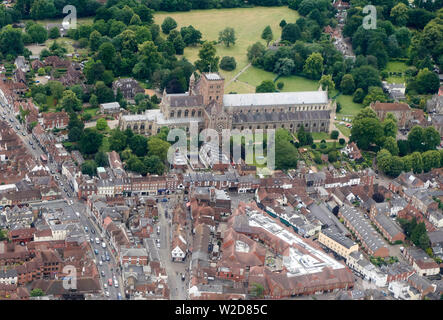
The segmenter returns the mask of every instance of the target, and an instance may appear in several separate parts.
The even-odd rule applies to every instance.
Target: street
[[[59,173],[56,163],[48,161],[47,165],[59,188],[61,193],[61,200],[41,203],[41,206],[59,208],[66,210],[71,210],[74,214],[78,213],[80,224],[84,231],[90,245],[91,250],[90,252],[94,259],[100,274],[100,280],[103,290],[103,294],[109,291],[109,299],[117,300],[119,291],[123,300],[125,297],[123,289],[123,285],[118,262],[110,249],[109,242],[104,235],[99,229],[91,220],[87,213],[85,204],[78,200],[73,188],[63,175]],[[23,127],[15,117],[13,113],[12,107],[7,105],[5,101],[0,101],[2,106],[0,113],[4,121],[8,121],[13,129],[22,140],[28,151],[35,159],[39,159],[42,154],[45,154],[34,138]],[[110,261],[103,261],[101,267],[99,264],[100,258],[108,252]],[[95,243],[95,237],[100,238],[100,244]],[[119,284],[118,288],[115,287],[115,279],[117,279]],[[101,242],[105,242],[107,248],[102,248]],[[112,279],[112,286],[108,285],[108,279]],[[94,252],[95,248],[99,252],[96,256]],[[89,241],[94,237],[94,242]],[[104,276],[101,275],[103,270]]]

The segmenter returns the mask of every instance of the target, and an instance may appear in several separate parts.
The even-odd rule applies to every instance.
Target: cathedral
[[[189,89],[186,93],[174,94],[169,94],[164,91],[159,109],[147,110],[144,114],[130,115],[121,115],[119,121],[119,126],[122,131],[128,128],[139,134],[152,135],[157,134],[162,126],[166,126],[170,128],[182,128],[188,132],[191,123],[197,123],[200,131],[206,128],[211,128],[220,132],[224,129],[236,129],[240,130],[249,129],[274,129],[283,128],[295,133],[302,125],[306,131],[317,132],[329,132],[331,104],[326,91],[289,92],[239,94],[224,94],[224,79],[217,73],[204,73],[197,79],[192,75],[190,79]]]

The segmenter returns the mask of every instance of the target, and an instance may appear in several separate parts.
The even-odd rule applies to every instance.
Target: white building
[[[418,300],[420,297],[420,293],[416,290],[413,288],[411,288],[409,284],[404,281],[392,281],[394,282],[390,282],[388,288],[389,292],[393,294],[394,298],[404,300]]]
[[[372,282],[379,287],[385,287],[387,284],[387,274],[380,270],[369,261],[363,257],[363,254],[358,251],[354,251],[347,257],[346,264],[352,269],[363,276],[365,280]]]

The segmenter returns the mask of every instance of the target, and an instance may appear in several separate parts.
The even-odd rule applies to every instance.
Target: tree
[[[345,74],[342,78],[340,85],[340,88],[343,93],[343,94],[350,95],[354,92],[355,88],[355,83],[352,75],[350,74]]]
[[[108,161],[108,157],[105,152],[101,151],[98,151],[95,156],[94,159],[97,166],[101,167],[105,167],[109,165]]]
[[[306,60],[303,68],[303,72],[308,76],[308,78],[316,80],[320,79],[324,69],[323,62],[323,58],[321,54],[317,52],[313,52]]]
[[[337,161],[338,157],[338,152],[335,150],[330,150],[332,151],[328,152],[328,161],[331,163]]]
[[[435,150],[431,150],[424,152],[422,155],[423,164],[423,168],[424,172],[429,172],[431,169],[440,167],[440,155],[439,151]]]
[[[16,56],[23,53],[24,49],[23,39],[22,37],[22,33],[20,29],[16,29],[9,25],[1,29],[0,36],[0,48],[1,52],[5,55],[10,54]]]
[[[222,58],[220,63],[220,67],[222,70],[231,71],[235,69],[236,67],[236,62],[234,57],[232,57],[226,56]]]
[[[161,139],[157,137],[154,136],[150,138],[149,139],[147,143],[148,145],[149,153],[148,151],[149,156],[156,156],[163,161],[165,161],[167,157],[167,153],[170,146],[172,146],[168,142]]]
[[[28,34],[31,36],[33,42],[40,43],[41,43],[45,42],[48,38],[48,33],[45,28],[41,25],[36,23],[29,27],[29,29],[27,30]]]
[[[388,136],[388,138],[387,136],[383,145],[383,148],[387,149],[392,155],[397,156],[398,156],[399,152],[398,146],[396,141],[394,137]]]
[[[362,65],[364,66],[358,67],[353,69],[351,73],[353,77],[355,82],[355,86],[358,88],[362,88],[365,92],[367,92],[369,87],[373,86],[376,87],[381,87],[381,83],[380,76],[378,70],[373,67],[366,65]]]
[[[284,19],[282,20],[281,21],[279,24],[280,27],[283,28],[287,25],[287,23]]]
[[[282,90],[284,86],[284,83],[280,81],[281,82],[277,82],[277,88],[278,90]]]
[[[330,138],[336,140],[339,136],[339,131],[335,130],[334,129],[331,133]]]
[[[368,93],[365,97],[363,101],[363,105],[365,106],[369,106],[371,103],[376,102],[386,102],[387,100],[382,88],[378,87],[369,87]]]
[[[408,14],[409,9],[408,8],[405,4],[400,2],[391,9],[390,16],[394,23],[398,26],[405,26],[407,22],[409,17]]]
[[[81,170],[83,174],[86,174],[90,176],[96,175],[97,165],[94,160],[86,160],[81,166]]]
[[[365,97],[365,93],[363,89],[361,88],[359,88],[354,92],[353,97],[353,102],[360,103],[362,103]]]
[[[58,38],[60,37],[60,33],[58,27],[52,27],[49,31],[49,38],[54,39]]]
[[[407,140],[411,151],[425,151],[424,144],[424,131],[422,127],[418,126],[414,126],[408,134]]]
[[[126,169],[130,170],[131,171],[137,172],[141,174],[146,174],[146,168],[144,164],[137,156],[133,155],[132,154],[126,162]]]
[[[389,159],[389,163],[388,168],[386,168],[385,172],[388,176],[393,177],[393,178],[398,177],[403,170],[404,166],[403,160],[399,157],[397,156],[393,156]]]
[[[263,80],[260,85],[256,87],[256,93],[263,93],[270,92],[274,92],[276,91],[275,86],[273,81],[269,80]]]
[[[396,138],[398,129],[397,120],[393,114],[389,112],[386,116],[382,123],[384,133],[386,137],[391,137]]]
[[[383,130],[380,122],[378,119],[370,118],[364,118],[360,120],[353,120],[353,125],[351,131],[351,140],[356,142],[359,148],[367,151],[372,144],[380,145],[383,140],[384,136]]]
[[[29,12],[32,19],[37,20],[50,18],[54,18],[56,14],[56,9],[53,1],[49,0],[34,0],[30,6],[30,12]]]
[[[154,155],[155,156],[148,156],[144,157],[143,162],[144,165],[146,169],[147,173],[154,174],[162,175],[165,169],[165,166],[163,162],[160,158]]]
[[[431,71],[426,68],[420,70],[417,76],[415,81],[411,81],[408,85],[408,90],[411,89],[411,84],[413,89],[414,87],[418,93],[421,94],[433,94],[437,92],[439,88],[439,79],[436,73],[435,73]]]
[[[103,135],[99,133],[95,130],[90,128],[86,129],[85,128],[85,132],[81,139],[80,138],[79,145],[80,151],[84,154],[95,154],[98,150],[102,143],[103,137]]]
[[[119,152],[125,149],[126,147],[127,142],[127,138],[125,134],[121,130],[117,129],[113,130],[109,138],[110,149]]]
[[[81,106],[82,104],[80,100],[79,100],[74,92],[70,90],[63,91],[63,95],[61,100],[61,104],[64,110],[68,112],[79,111],[81,110]]]
[[[131,19],[129,24],[132,25],[141,25],[142,23],[142,22],[139,15],[135,14],[134,14]]]
[[[195,65],[197,69],[201,72],[207,72],[211,71],[214,72],[218,71],[219,58],[216,54],[216,49],[212,43],[210,42],[205,41],[202,46],[202,47],[199,52],[199,57],[200,59],[195,62]]]
[[[161,25],[161,30],[162,28],[163,33],[168,34],[169,34],[169,32],[177,27],[177,23],[174,19],[170,17],[166,17]]]
[[[418,152],[413,152],[411,155],[411,164],[413,172],[413,173],[418,174],[422,172],[424,167],[422,157],[420,153]]]
[[[134,154],[139,157],[145,156],[147,154],[148,150],[147,138],[143,136],[139,135],[135,135],[133,136],[126,141],[128,141],[128,145]]]
[[[110,42],[105,42],[99,46],[97,54],[97,59],[101,61],[105,67],[105,68],[110,69],[113,67],[115,56],[116,58],[116,51],[114,45]]]
[[[44,68],[39,68],[38,70],[38,74],[39,76],[43,76],[47,73],[46,72]]]
[[[266,41],[267,45],[268,47],[269,45],[269,41],[270,43],[273,39],[273,35],[271,27],[269,25],[267,26],[266,26],[262,33],[261,38]]]
[[[89,102],[92,108],[97,108],[99,105],[98,99],[96,95],[95,94],[91,94],[91,96]]]
[[[344,145],[346,141],[345,140],[344,138],[340,138],[339,140],[339,144],[342,145]]]
[[[184,48],[186,47],[186,43],[183,40],[180,34],[174,39],[173,43],[175,50],[176,54],[181,55],[184,53]]]
[[[200,31],[196,29],[191,25],[187,27],[182,27],[180,31],[182,37],[187,46],[196,46],[201,41],[202,35]]]
[[[274,73],[277,73],[278,75],[285,76],[289,76],[292,72],[295,67],[294,61],[292,59],[288,58],[280,58],[276,63],[274,69]]]
[[[230,47],[231,43],[233,45],[235,45],[236,40],[235,31],[234,29],[230,27],[226,27],[223,31],[219,32],[219,37],[218,39],[219,43],[223,43],[226,47]]]
[[[44,296],[44,293],[42,289],[38,288],[33,288],[35,289],[32,289],[30,293],[31,297],[35,297]]]
[[[291,23],[287,24],[283,27],[281,36],[281,40],[285,40],[290,42],[293,43],[301,39],[301,31],[298,25],[294,23]]]
[[[384,194],[382,194],[378,192],[377,192],[373,194],[372,198],[375,202],[380,203],[384,202],[384,198],[385,199],[383,195]]]
[[[266,50],[265,46],[261,43],[260,42],[255,42],[251,47],[250,45],[247,50],[247,54],[248,60],[253,64],[257,64],[255,63],[259,60],[258,59],[262,58],[266,51]]]
[[[424,150],[434,150],[441,142],[440,134],[439,133],[434,127],[430,126],[430,127],[425,128],[423,133],[424,143]]]
[[[107,129],[108,127],[107,122],[105,118],[99,118],[96,123],[96,129],[100,131],[103,131]]]
[[[331,91],[335,89],[335,84],[333,80],[332,79],[332,75],[323,75],[320,80],[319,83],[322,87],[322,90],[327,90]]]

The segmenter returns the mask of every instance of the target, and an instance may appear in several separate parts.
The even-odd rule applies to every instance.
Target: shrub
[[[311,148],[315,150],[317,147],[317,145],[315,143],[311,145]]]
[[[221,59],[220,66],[221,69],[227,71],[231,71],[235,69],[236,69],[236,62],[234,57],[233,57],[226,56]]]
[[[346,144],[345,143],[345,139],[344,138],[340,138],[339,140],[339,144],[342,145]]]
[[[331,133],[330,137],[332,138],[330,139],[334,139],[334,140],[338,138],[339,134],[340,133],[336,130],[333,130]]]
[[[277,88],[280,90],[282,90],[284,86],[284,83],[282,82],[278,82],[277,84]]]

